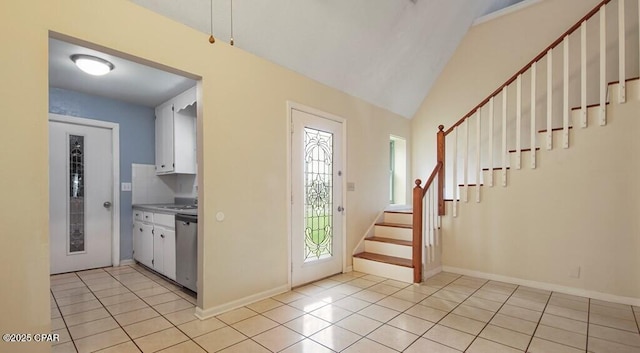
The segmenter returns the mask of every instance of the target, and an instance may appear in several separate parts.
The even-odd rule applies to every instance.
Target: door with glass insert
[[[112,265],[112,201],[113,178],[112,131],[108,129],[60,122],[49,121],[50,151],[49,161],[50,185],[50,250],[51,274],[75,271]]]
[[[342,272],[343,264],[343,198],[342,123],[334,120],[292,108],[291,114],[293,130],[292,137],[292,248],[292,286],[296,286]]]

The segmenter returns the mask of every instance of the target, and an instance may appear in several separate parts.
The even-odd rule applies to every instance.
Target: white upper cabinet
[[[156,141],[155,145],[156,157],[156,174],[196,174],[196,88],[195,86],[190,89],[164,103],[156,108],[156,116],[155,129]]]

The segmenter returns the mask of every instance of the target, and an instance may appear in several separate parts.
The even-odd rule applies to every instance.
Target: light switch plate
[[[132,183],[124,182],[122,183],[121,184],[121,191],[132,191]]]

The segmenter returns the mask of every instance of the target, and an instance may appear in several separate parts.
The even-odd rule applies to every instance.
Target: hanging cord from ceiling
[[[233,46],[234,46],[233,29],[233,0],[230,0],[230,45]]]
[[[215,39],[213,35],[214,24],[213,23],[213,0],[210,0],[211,19],[210,23],[211,27],[211,33],[209,38],[209,42],[212,44],[215,43]]]

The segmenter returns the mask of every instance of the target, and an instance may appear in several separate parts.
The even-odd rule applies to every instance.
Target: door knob
[[[112,204],[110,203],[112,202],[107,201],[103,203],[103,206],[106,208],[110,208]]]

